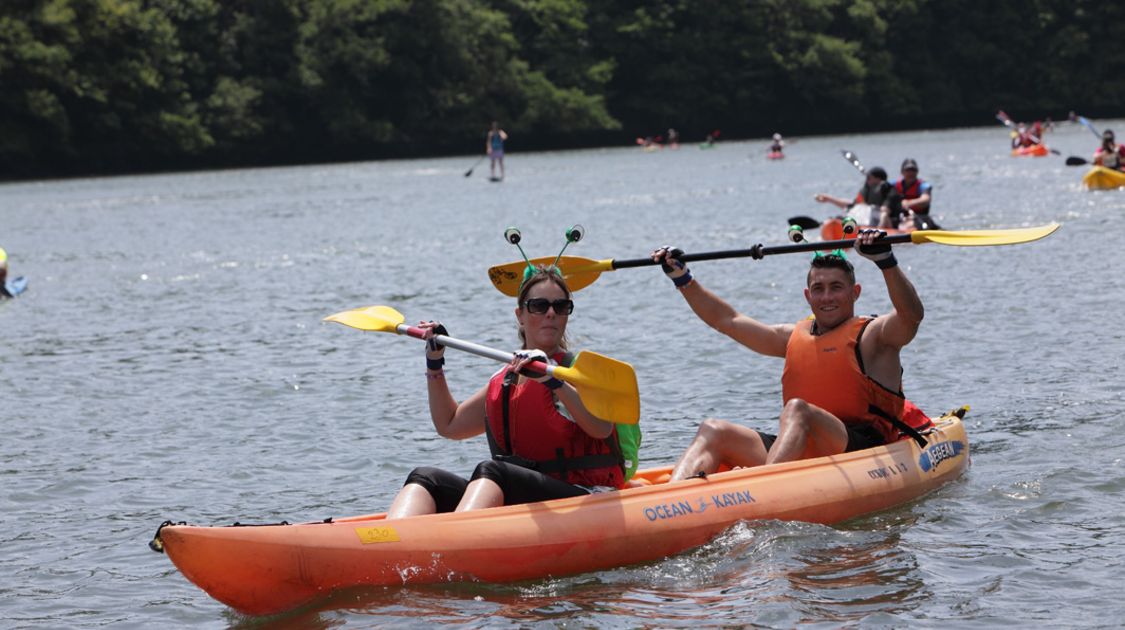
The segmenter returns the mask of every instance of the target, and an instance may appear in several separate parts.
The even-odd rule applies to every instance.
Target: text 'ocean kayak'
[[[567,499],[466,512],[439,514],[392,520],[378,514],[300,524],[206,527],[164,523],[150,545],[165,552],[184,576],[219,601],[243,613],[257,615],[279,613],[313,601],[341,588],[370,585],[396,585],[468,581],[504,582],[581,573],[660,559],[704,544],[736,522],[766,519],[791,520],[832,524],[909,502],[960,476],[969,465],[969,446],[959,411],[935,420],[935,428],[927,433],[925,447],[911,439],[852,453],[718,473],[677,483],[667,483],[669,467],[638,472],[640,487]]]

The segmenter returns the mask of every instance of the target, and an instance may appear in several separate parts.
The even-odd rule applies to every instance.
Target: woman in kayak
[[[1125,147],[1116,144],[1113,130],[1105,129],[1103,133],[1102,143],[1095,153],[1093,159],[1093,164],[1095,165],[1117,170],[1125,170]]]
[[[530,267],[518,295],[515,313],[523,349],[509,365],[495,373],[486,385],[460,404],[450,393],[443,371],[444,348],[431,340],[427,345],[427,381],[432,421],[439,435],[451,439],[466,439],[486,432],[493,458],[478,464],[470,480],[438,468],[420,467],[411,472],[388,512],[387,519],[439,512],[462,511],[576,496],[617,489],[624,485],[624,463],[613,424],[589,413],[573,386],[545,375],[524,371],[529,362],[537,360],[566,364],[572,359],[567,352],[566,327],[574,306],[569,288],[556,267]],[[422,322],[428,339],[446,332],[439,322]]]
[[[888,176],[884,168],[877,166],[866,171],[865,183],[853,200],[842,199],[823,193],[817,193],[814,197],[815,201],[822,203],[830,203],[844,210],[849,210],[857,204],[864,204],[879,208],[888,197],[892,188],[888,181]]]

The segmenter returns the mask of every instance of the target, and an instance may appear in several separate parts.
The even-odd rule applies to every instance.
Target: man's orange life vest
[[[873,425],[889,443],[899,439],[899,430],[894,423],[902,418],[905,399],[901,391],[894,391],[873,380],[865,373],[860,352],[859,341],[866,327],[872,319],[856,317],[821,335],[813,334],[814,319],[798,322],[787,343],[782,383],[784,403],[794,398],[802,399],[833,414],[847,425]]]

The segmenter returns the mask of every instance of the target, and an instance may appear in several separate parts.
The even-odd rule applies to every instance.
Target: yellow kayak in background
[[[1120,187],[1125,187],[1125,172],[1099,166],[1094,166],[1083,178],[1083,184],[1089,189],[1093,190],[1112,189]]]

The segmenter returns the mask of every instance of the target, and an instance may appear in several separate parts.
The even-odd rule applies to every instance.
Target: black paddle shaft
[[[812,242],[767,247],[759,244],[747,249],[724,250],[691,254],[684,254],[675,258],[685,263],[698,261],[748,257],[757,260],[770,255],[816,251],[822,251],[853,248],[855,239],[843,239],[843,240]],[[612,269],[618,269],[657,265],[661,263],[650,258],[633,259],[612,261]],[[879,243],[895,244],[912,242],[911,234],[905,234],[889,235],[879,239]]]

